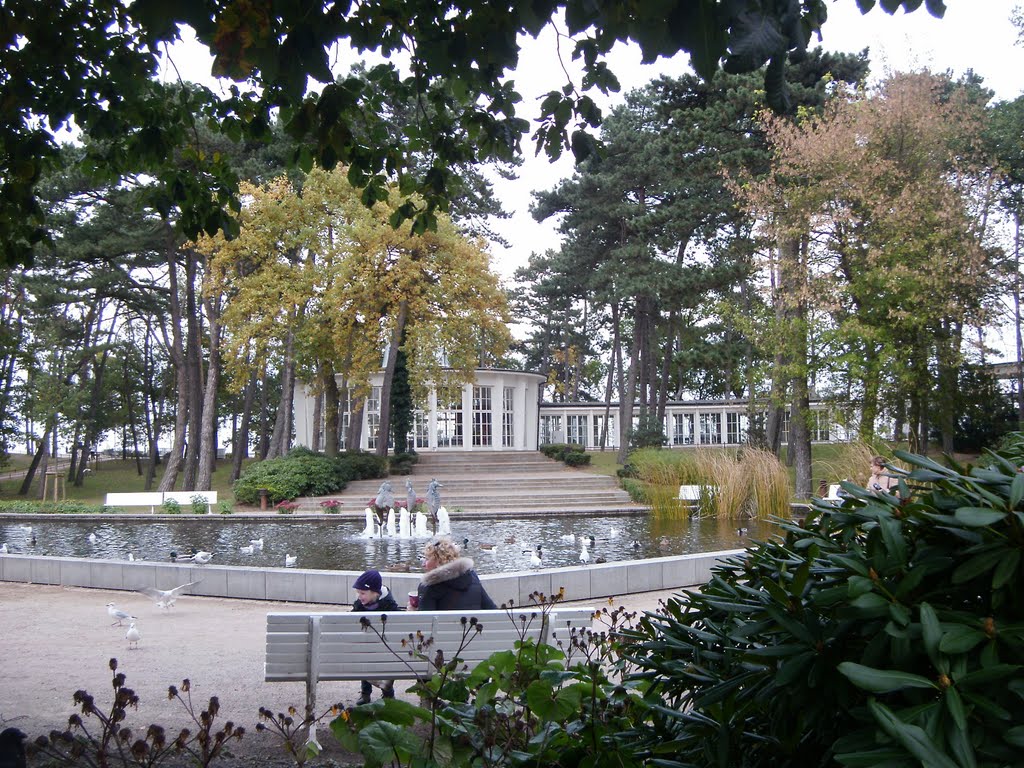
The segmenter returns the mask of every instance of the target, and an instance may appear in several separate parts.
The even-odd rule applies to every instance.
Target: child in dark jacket
[[[387,587],[383,587],[380,573],[375,570],[368,570],[359,576],[353,584],[353,588],[356,592],[358,598],[353,602],[352,611],[357,612],[371,611],[390,612],[398,611],[399,607]],[[376,686],[382,689],[382,698],[394,698],[394,685],[392,680],[361,680],[361,694],[355,703],[359,705],[368,704],[371,699],[372,687]]]

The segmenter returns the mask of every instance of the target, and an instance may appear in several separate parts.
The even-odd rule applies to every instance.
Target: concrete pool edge
[[[359,572],[274,568],[258,568],[95,559],[6,554],[0,556],[0,581],[133,591],[148,587],[166,589],[192,581],[200,581],[188,591],[194,595],[228,598],[350,605],[354,596],[350,585]],[[564,588],[567,602],[616,597],[634,593],[687,588],[709,581],[715,563],[744,551],[738,549],[589,565],[480,575],[491,597],[499,604],[512,600],[518,605],[530,605],[533,592],[551,595]],[[382,572],[385,584],[394,592],[400,605],[405,603],[405,594],[415,589],[421,577],[418,573]]]

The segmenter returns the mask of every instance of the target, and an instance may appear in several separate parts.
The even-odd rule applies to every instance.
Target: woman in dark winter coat
[[[360,575],[353,584],[357,597],[352,606],[353,612],[380,611],[396,612],[400,610],[394,598],[388,589],[382,585],[382,578],[379,572],[375,570],[369,570]],[[394,685],[392,680],[361,680],[361,694],[356,703],[361,705],[370,703],[373,685],[382,689],[382,698],[394,698]]]
[[[460,549],[449,538],[440,538],[427,545],[424,554],[426,571],[418,587],[419,610],[470,610],[493,609],[497,607],[482,585],[474,569],[474,561],[470,558],[460,556]]]

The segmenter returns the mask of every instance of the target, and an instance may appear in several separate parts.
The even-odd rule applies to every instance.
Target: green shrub
[[[715,766],[997,766],[1019,764],[1024,738],[1024,518],[1024,441],[974,469],[946,468],[924,457],[897,453],[913,469],[900,483],[900,495],[875,494],[849,483],[842,508],[817,501],[805,524],[782,523],[783,537],[754,544],[716,569],[712,580],[687,596],[670,599],[661,614],[649,614],[627,638],[642,679],[651,683],[645,697],[659,703],[655,718],[636,735],[638,751],[670,744],[672,765]]]
[[[640,415],[637,425],[629,430],[627,436],[629,449],[652,448],[659,448],[667,444],[668,440],[662,422],[655,413],[648,411]]]
[[[632,478],[622,478],[621,483],[623,488],[629,495],[632,500],[639,504],[650,504],[650,499],[646,484],[639,480]]]
[[[32,500],[0,500],[0,513],[11,514],[99,514],[117,509],[71,500],[66,500],[55,503]]]
[[[171,515],[175,514],[180,514],[181,510],[181,505],[175,499],[165,499],[161,506],[161,513]]]
[[[223,500],[218,502],[217,507],[218,513],[222,515],[229,515],[233,513],[233,506],[228,502]]]
[[[407,452],[393,455],[389,460],[389,474],[400,475],[408,475],[412,473],[414,465],[418,462],[419,458],[418,454],[411,452]]]
[[[579,451],[571,451],[566,453],[563,459],[566,465],[575,467],[589,465],[591,461],[591,456],[585,452]]]
[[[357,451],[346,451],[339,454],[334,460],[339,466],[339,471],[345,474],[347,481],[365,479],[377,479],[386,477],[388,470],[388,461],[386,457],[380,457],[374,454]]]
[[[197,494],[190,497],[191,512],[194,514],[206,514],[210,508],[204,495],[200,494]]]

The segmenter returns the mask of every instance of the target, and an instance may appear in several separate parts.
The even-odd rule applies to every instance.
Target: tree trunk
[[[353,451],[360,451],[363,422],[363,414],[365,406],[365,396],[352,400],[352,410],[348,432],[346,439],[346,449]]]
[[[329,362],[323,364],[324,416],[324,451],[329,458],[338,455],[340,439],[339,433],[340,425],[339,400],[340,396],[334,366]]]
[[[23,479],[18,491],[18,495],[27,496],[28,492],[31,487],[35,474],[43,461],[48,449],[48,440],[50,433],[53,429],[56,422],[56,416],[52,416],[48,422],[38,443],[32,461],[26,471]]]
[[[323,417],[323,408],[324,394],[322,390],[322,378],[320,384],[313,394],[314,397],[312,419],[312,431],[310,443],[310,449],[315,453],[321,452],[321,441],[322,431],[320,427],[321,421]]]
[[[170,360],[175,371],[176,391],[176,405],[174,435],[166,466],[158,488],[162,492],[173,491],[176,485],[178,476],[181,470],[184,457],[189,405],[188,389],[189,383],[182,334],[182,317],[178,282],[176,253],[173,248],[169,248],[169,302],[171,329],[171,337],[167,339],[166,328],[163,328],[164,338]]]
[[[265,368],[260,379],[260,407],[259,436],[256,455],[257,459],[261,461],[267,457],[270,449],[270,433],[268,421],[269,407],[269,388]]]
[[[286,336],[283,365],[281,372],[281,396],[266,458],[276,458],[287,453],[291,438],[293,409],[294,384],[295,380],[294,335],[290,328]]]
[[[232,467],[230,480],[233,482],[240,477],[242,462],[246,454],[246,449],[248,445],[252,407],[258,382],[257,374],[253,371],[246,386],[243,398],[243,408],[241,420],[236,439],[232,444]]]
[[[859,439],[866,442],[871,442],[875,435],[875,425],[878,415],[878,405],[880,386],[880,351],[877,345],[869,342],[865,347],[864,357],[863,394],[860,423],[858,430]]]
[[[218,417],[216,401],[219,385],[220,367],[220,343],[219,302],[212,299],[205,299],[204,303],[209,323],[210,339],[207,374],[201,411],[200,439],[198,472],[193,490],[208,491],[212,489],[212,475],[216,467],[218,442],[217,437],[217,427]]]
[[[611,358],[609,362],[608,378],[606,386],[604,419],[600,436],[600,450],[604,451],[606,447],[609,429],[609,422],[614,380],[619,352],[619,337],[620,331],[617,305],[614,301],[611,305],[613,332],[611,347]]]
[[[185,360],[189,406],[186,449],[183,470],[182,489],[187,490],[198,490],[197,484],[200,466],[200,454],[202,445],[203,411],[204,396],[203,387],[204,378],[202,355],[202,323],[197,301],[196,286],[198,278],[198,256],[189,249],[185,254],[186,258],[186,280],[185,289],[187,332]]]
[[[626,376],[626,380],[620,398],[619,421],[619,438],[620,442],[617,457],[617,462],[623,464],[627,461],[629,450],[629,435],[631,431],[635,392],[637,384],[640,349],[640,332],[642,308],[639,297],[635,303],[634,315],[635,317],[633,342],[631,346],[629,364]]]
[[[378,432],[376,440],[376,455],[384,457],[388,452],[388,436],[390,431],[391,415],[391,393],[399,347],[403,338],[408,315],[408,303],[406,299],[402,298],[399,303],[398,314],[392,331],[387,360],[384,372],[381,390],[380,405],[380,419]]]

